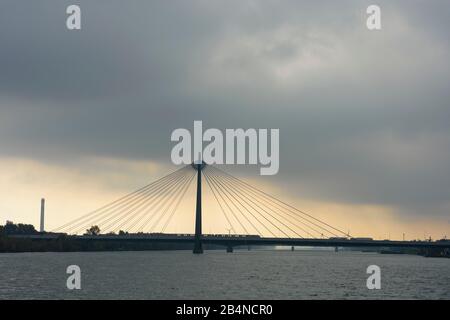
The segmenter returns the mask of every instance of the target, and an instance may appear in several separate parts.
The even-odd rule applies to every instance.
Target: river
[[[0,299],[450,299],[450,259],[431,258],[409,255],[389,255],[355,252],[256,250],[236,250],[232,254],[221,251],[207,251],[202,255],[194,255],[188,251],[101,252],[65,253],[28,253],[0,254]],[[81,290],[69,290],[66,286],[66,268],[70,265],[78,265],[81,270]],[[381,289],[369,290],[366,285],[367,275],[366,270],[369,265],[378,265],[381,271]]]

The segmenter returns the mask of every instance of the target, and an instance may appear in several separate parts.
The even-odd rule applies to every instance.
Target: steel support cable
[[[224,193],[225,195],[234,206],[235,207],[236,207],[241,214],[253,228],[253,230],[254,228],[261,237],[262,235],[262,234],[259,230],[249,219],[246,215],[244,215],[240,208],[232,201],[228,195],[228,192],[224,191],[224,188],[213,178],[215,177],[210,176],[212,180],[216,182],[219,187]],[[263,226],[265,227],[264,224]],[[258,220],[257,218],[256,220]]]
[[[243,192],[239,193],[237,190],[231,189],[236,195],[245,201],[248,205],[252,207],[252,209],[263,217],[267,221],[289,238],[289,235],[280,228],[270,220],[268,219],[261,213],[252,205],[241,196],[243,196],[267,214],[276,221],[281,224],[288,229],[293,233],[299,237],[303,238],[299,233],[286,224],[281,220],[274,216],[257,202],[250,196],[249,196],[247,192]],[[228,181],[235,187],[240,190],[243,190],[240,186],[235,184],[235,183],[219,173],[218,178],[222,179],[222,178]],[[282,219],[286,220],[289,223],[295,226],[306,233],[309,234],[307,231],[288,220],[276,212],[272,212],[278,215]],[[227,183],[225,180],[224,182],[225,186]]]
[[[244,194],[245,198],[242,197],[242,194],[240,194],[233,189],[231,187],[229,192],[232,193],[231,192],[235,194],[237,198],[241,199],[243,201],[249,206],[253,209],[252,210],[262,217],[279,231],[287,237],[290,238],[288,234],[277,225],[275,224],[265,216],[257,209],[244,198],[248,199],[257,206],[278,222],[285,226],[295,234],[300,237],[302,236],[296,232],[296,231],[292,229],[263,208],[261,207],[248,197]],[[221,176],[218,175],[214,177],[216,177],[218,182],[222,184],[221,180]],[[275,236],[275,234],[264,225],[267,230]],[[227,182],[223,182],[223,186],[227,186]],[[238,200],[240,204],[244,207],[245,207],[242,203]],[[247,211],[251,213],[247,208],[246,209]],[[254,217],[262,224],[255,216]]]
[[[184,174],[182,170],[179,173],[162,182],[157,186],[149,190],[144,194],[130,202],[125,206],[119,207],[110,212],[107,212],[96,218],[95,223],[98,225],[102,226],[106,223],[117,217],[122,215],[124,211],[128,212],[137,205],[139,205],[143,201],[147,201],[153,197],[155,193],[157,193],[167,187],[171,182],[180,178]],[[87,225],[92,223],[92,218],[90,223],[85,222],[81,225],[77,227],[76,233],[83,230]],[[109,226],[104,229],[108,230]]]
[[[186,184],[189,180],[190,179],[186,177],[183,182],[179,185],[175,191],[174,190],[175,194],[170,198],[166,198],[164,202],[160,206],[159,210],[155,211],[155,216],[156,220],[153,223],[150,228],[150,232],[154,232],[154,229],[166,215],[169,211],[175,201],[182,192],[183,189]],[[150,220],[146,221],[141,227],[142,232],[144,229],[148,224]],[[158,215],[159,211],[160,212],[162,213]]]
[[[95,223],[100,224],[100,222],[98,222],[99,218],[102,224],[109,217],[114,217],[121,213],[120,210],[126,210],[134,205],[156,190],[158,190],[166,185],[184,174],[182,170],[186,168],[181,169],[176,171],[174,175],[167,176],[162,179],[160,179],[158,183],[153,185],[152,188],[148,189],[143,193],[129,200],[118,207],[116,207],[110,211],[107,211],[95,216],[88,219],[75,225],[70,227],[68,231],[76,229],[76,233],[83,229],[87,225],[92,224],[95,218]]]
[[[126,196],[114,201],[114,205],[110,206],[108,205],[104,206],[102,210],[95,210],[95,215],[89,214],[81,218],[76,219],[72,221],[64,227],[65,232],[68,232],[81,225],[86,225],[90,221],[94,219],[98,219],[99,217],[103,217],[127,205],[131,202],[139,198],[147,192],[152,190],[156,187],[163,183],[168,179],[172,179],[173,177],[178,175],[183,168],[171,173],[161,178],[144,188],[139,189],[139,192],[132,193],[132,196]]]
[[[279,203],[280,203],[287,207],[292,211],[290,212],[296,212],[304,215],[322,224],[327,226],[332,229],[346,236],[348,235],[344,232],[330,225],[325,222],[318,219],[309,214],[294,207],[270,195],[265,192],[258,189],[258,188],[254,187],[243,181],[242,180],[235,177],[222,170],[215,167],[213,168],[215,169],[236,180],[237,180],[253,189],[266,196],[267,197],[272,199]],[[336,236],[338,235],[328,230],[327,230],[320,226],[316,225],[318,227],[325,230],[330,233]]]
[[[137,207],[127,208],[128,210],[125,212],[120,212],[102,222],[102,224],[109,223],[104,227],[106,231],[107,230],[113,227],[128,217],[128,216],[144,206],[144,205],[148,203],[158,195],[167,193],[171,189],[173,185],[183,180],[186,174],[186,172],[181,173],[176,179],[171,182],[166,183],[163,187],[156,192],[151,194],[150,197],[142,199],[137,203]],[[112,219],[116,219],[113,222]]]
[[[296,212],[304,215],[318,222],[323,224],[336,231],[342,234],[347,236],[347,234],[341,230],[338,229],[330,225],[325,222],[318,219],[313,216],[290,205],[283,201],[278,199],[263,191],[256,188],[256,187],[252,186],[245,182],[235,177],[220,169],[213,167],[217,170],[222,172],[226,175],[231,177],[236,180],[237,180],[255,190],[256,190],[267,197],[272,199],[284,205],[290,209],[296,211]],[[337,236],[336,234],[324,229],[328,232],[332,234]]]
[[[153,201],[146,203],[146,205],[138,212],[134,214],[133,215],[132,217],[127,220],[123,222],[112,231],[116,232],[128,224],[126,223],[132,223],[133,220],[137,217],[139,217],[143,215],[145,216],[146,211],[150,204],[153,203],[157,199],[155,198],[154,197]],[[131,227],[130,225],[125,228],[125,229],[131,231]],[[138,218],[137,220],[139,220]],[[141,214],[142,213],[144,214]]]
[[[236,232],[228,216],[222,206],[216,194],[209,181],[209,178],[205,172],[204,176],[207,183],[212,192],[214,197],[219,205],[220,208],[228,223],[231,228],[229,229],[234,232],[232,233],[235,234],[236,234]]]
[[[250,189],[250,193],[245,186],[243,187],[227,177],[223,175],[221,175],[227,182],[233,185],[237,189],[248,199],[258,207],[276,220],[295,234],[301,238],[304,238],[300,234],[287,225],[282,221],[273,216],[268,210],[270,210],[274,214],[281,218],[279,219],[285,220],[289,224],[299,229],[308,235],[314,237],[311,233],[284,216],[278,212],[275,211],[267,206],[267,201],[259,195],[254,193]],[[302,221],[296,221],[298,222],[320,234],[318,231],[306,224]],[[262,205],[266,206],[267,210],[263,207],[259,205],[256,199],[260,200]],[[288,213],[280,211],[285,214],[291,218],[296,219],[296,216],[293,217]],[[279,211],[281,210],[273,205],[271,205],[275,210]]]
[[[188,177],[186,174],[181,181],[177,182],[177,185],[174,185],[174,187],[171,191],[167,193],[165,197],[162,197],[158,203],[160,203],[159,207],[155,210],[151,217],[148,218],[146,223],[143,224],[139,230],[143,232],[149,221],[153,220],[153,216],[158,216],[158,213],[162,211],[164,215],[168,209],[178,196],[178,195],[182,189],[188,179]],[[153,231],[152,227],[149,231],[149,232],[153,232]]]
[[[277,222],[291,231],[292,233],[301,238],[303,238],[300,234],[275,216],[257,203],[253,198],[249,196],[246,192],[242,192],[242,189],[234,183],[230,182],[233,186],[232,190],[237,196],[242,197],[243,201],[245,201],[248,205],[252,207],[253,210],[259,214],[267,221],[271,224],[279,231],[287,237],[290,238],[290,236],[285,232],[281,228],[266,217],[253,206],[259,207],[258,208],[263,211],[273,219]],[[225,179],[228,180],[225,176],[221,176],[220,177]],[[287,220],[284,218],[278,214],[280,218]],[[248,203],[249,200],[252,204]],[[239,194],[238,190],[241,191]],[[244,199],[248,199],[248,201],[246,200]],[[289,220],[288,223],[290,223]],[[236,188],[237,190],[234,189]]]
[[[310,221],[306,218],[297,214],[293,213],[285,207],[281,206],[277,203],[269,198],[268,199],[259,193],[256,193],[253,189],[248,187],[248,184],[241,184],[243,188],[244,188],[253,194],[258,197],[267,204],[278,210],[283,213],[292,218],[306,227],[314,231],[319,235],[324,234],[320,231],[319,231],[310,225],[311,224],[316,226],[318,225]],[[319,225],[318,227],[327,232],[334,235],[335,234]],[[311,236],[314,237],[311,233],[303,229],[299,226],[297,226]],[[239,183],[239,179],[232,179],[237,183]]]
[[[265,200],[258,197],[253,194],[247,192],[244,188],[244,191],[241,186],[237,185],[230,181],[229,183],[233,184],[233,186],[245,195],[248,199],[252,199],[252,202],[262,210],[268,214],[272,217],[278,222],[287,228],[300,238],[304,238],[304,237],[281,220],[285,220],[289,224],[300,230],[309,236],[314,237],[310,232],[297,224],[288,219],[284,216],[278,212],[276,210],[280,211],[280,209],[275,207],[275,210],[270,208],[264,201]],[[267,210],[260,206],[254,199],[258,199],[262,204],[266,206]],[[313,230],[315,230],[303,222],[299,220],[300,223]],[[279,219],[270,214],[268,210],[269,210],[274,214],[280,218]],[[287,214],[289,217],[291,215]]]
[[[136,231],[144,231],[144,229],[147,225],[153,218],[157,216],[160,211],[165,205],[170,197],[167,196],[167,192],[166,191],[166,196],[162,197],[159,198],[157,202],[152,205],[153,206],[146,211],[148,212],[152,212],[152,213],[141,225],[137,227]],[[171,188],[168,192],[173,193],[173,192],[177,192],[178,189],[182,183],[182,181],[179,181],[178,183]],[[147,215],[146,213],[145,216],[140,217],[139,220],[139,224]]]
[[[211,183],[212,187],[213,186],[217,193],[219,195],[223,202],[227,207],[232,214],[234,218],[238,221],[239,224],[246,234],[250,234],[249,233],[247,229],[234,212],[231,208],[227,201],[224,198],[218,187],[215,182],[210,179]],[[206,176],[210,177],[209,176],[206,172],[205,175]]]
[[[172,183],[166,185],[164,189],[160,190],[156,193],[152,193],[149,197],[143,199],[135,206],[131,208],[124,212],[120,212],[113,217],[107,219],[102,223],[108,225],[104,226],[105,230],[110,230],[113,232],[120,231],[122,227],[131,221],[137,216],[143,212],[147,206],[153,202],[160,196],[164,196],[166,192],[168,192],[167,188],[171,188]],[[182,181],[184,179],[184,175],[173,181],[173,183],[178,183],[178,181]]]
[[[53,230],[53,232],[66,230],[65,229],[68,227],[74,224],[87,219],[91,216],[95,214],[99,214],[104,211],[115,207],[128,200],[132,198],[146,189],[152,185],[154,183],[147,185],[134,192],[120,198],[111,203],[108,204],[100,208],[88,213],[69,222]]]
[[[164,233],[165,230],[170,223],[173,217],[178,209],[179,206],[186,193],[189,188],[196,173],[194,171],[194,173],[189,179],[185,185],[183,190],[182,191],[181,196],[179,196],[177,201],[170,214],[168,218],[164,224],[161,232]]]
[[[257,198],[267,206],[272,208],[273,212],[285,220],[292,225],[304,232],[311,237],[314,238],[315,236],[310,232],[297,224],[298,223],[302,224],[306,228],[310,229],[318,235],[322,234],[322,233],[307,223],[311,223],[308,220],[300,216],[300,217],[291,213],[284,208],[277,206],[273,204],[274,202],[269,201],[262,197],[258,194],[253,192],[251,189],[247,190],[241,188],[246,188],[236,184],[235,186],[241,190],[245,190],[246,194],[251,194],[252,196]],[[295,221],[294,222],[284,216],[285,215]],[[230,180],[230,184],[235,182]]]
[[[176,188],[176,186],[186,177],[187,171],[186,174],[180,179],[175,181],[166,187],[163,191],[156,195],[155,196],[151,202],[147,203],[145,207],[143,209],[139,215],[139,213],[132,216],[134,217],[128,221],[131,223],[128,227],[127,225],[127,230],[131,232],[132,229],[149,214],[152,212],[153,208],[157,205],[165,198],[168,193],[172,192],[172,190]]]
[[[151,227],[151,232],[159,225],[161,221],[163,221],[167,213],[170,217],[170,209],[176,201],[176,199],[183,194],[183,191],[186,185],[188,185],[192,178],[195,174],[195,171],[193,175],[191,178],[188,178],[187,178],[180,187],[176,194],[174,195],[169,203],[162,212],[162,213],[156,221],[155,220]]]
[[[136,225],[142,221],[144,220],[144,221],[144,223],[139,226],[136,230],[139,232],[144,232],[145,227],[152,221],[154,217],[157,217],[160,213],[161,211],[166,212],[167,208],[165,210],[164,208],[169,200],[172,199],[169,203],[171,203],[178,193],[179,189],[183,186],[186,181],[187,177],[183,177],[185,178],[181,181],[176,184],[178,185],[174,185],[169,196],[163,197],[162,197],[154,204],[150,210],[147,210],[147,212],[152,212],[148,217],[147,216],[147,214],[146,214],[138,219],[135,224]],[[147,218],[146,217],[148,218],[145,220],[143,219]],[[151,232],[151,230],[148,231]]]
[[[118,199],[84,215],[73,220],[53,230],[55,232],[59,230],[63,230],[74,223],[80,221],[89,217],[95,214],[111,208],[116,206],[125,201],[130,197],[132,197],[139,193],[143,192],[154,185],[158,183],[162,180],[167,178],[175,174],[185,168],[183,167],[163,177],[132,192],[123,196]]]
[[[146,197],[142,199],[133,207],[129,208],[125,211],[120,212],[113,217],[110,218],[102,223],[110,223],[104,228],[109,229],[113,227],[118,228],[129,221],[130,215],[131,219],[136,215],[140,213],[142,208],[143,208],[150,203],[159,195],[165,193],[167,189],[174,183],[178,181],[183,179],[186,174],[186,171],[184,171],[172,181],[168,181],[165,185],[161,187],[155,192],[153,192]],[[121,224],[117,227],[114,227],[118,224]],[[111,220],[115,218],[112,222]]]
[[[233,196],[234,199],[236,199],[241,206],[246,209],[246,211],[250,213],[258,222],[260,224],[270,233],[274,236],[276,237],[276,234],[274,233],[263,223],[254,215],[251,212],[247,207],[243,205],[241,201],[238,200],[240,199],[244,202],[249,206],[258,214],[264,218],[265,220],[271,224],[279,231],[287,237],[289,237],[289,235],[287,234],[266,217],[259,212],[250,204],[231,188],[228,189],[228,186],[220,180],[221,177],[213,174],[213,178],[214,176],[220,184],[224,186],[224,188],[228,190],[229,194]],[[235,198],[232,194],[232,193],[236,195],[236,197]]]
[[[189,180],[187,184],[186,184],[182,194],[179,198],[169,217],[166,221],[163,227],[162,232],[163,234],[165,230],[170,223],[181,202],[190,186],[194,177],[195,177],[196,173],[195,171],[194,173]]]

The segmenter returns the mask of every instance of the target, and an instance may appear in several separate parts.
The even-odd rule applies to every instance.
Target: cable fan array
[[[209,199],[217,205],[213,207],[203,208],[203,216],[210,214],[223,215],[230,234],[258,235],[264,237],[305,238],[348,237],[346,233],[270,195],[214,166],[208,165],[202,169],[203,190],[202,197],[210,193],[214,199]],[[164,233],[173,220],[197,172],[190,164],[165,176],[154,182],[100,208],[63,225],[53,231],[74,234],[78,234],[93,225],[98,225],[103,233],[125,231],[131,233],[145,232],[150,233]],[[194,216],[194,212],[185,213]],[[187,231],[192,226],[186,226]]]
[[[102,232],[111,232],[115,233],[120,231],[133,232],[164,232],[171,221],[196,173],[192,168],[188,165],[165,176],[123,197],[66,224],[54,230],[54,232],[58,232],[72,234],[78,234],[84,231],[91,226],[95,225],[99,226]]]
[[[211,189],[215,199],[219,204],[220,209],[228,222],[230,229],[234,234],[256,234],[262,236],[298,238],[348,237],[346,233],[282,201],[235,177],[228,173],[213,166],[206,166],[203,172],[207,183]]]

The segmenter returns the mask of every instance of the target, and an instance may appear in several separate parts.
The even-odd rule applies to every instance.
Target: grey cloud
[[[151,159],[163,162],[169,161],[171,145],[169,138],[172,130],[179,127],[191,128],[194,120],[203,120],[206,127],[229,128],[244,127],[281,128],[281,173],[269,180],[286,187],[292,193],[330,201],[391,205],[414,214],[446,215],[450,189],[450,156],[449,152],[450,116],[448,83],[450,79],[448,34],[450,5],[440,1],[379,1],[383,11],[383,30],[372,34],[365,29],[365,11],[368,1],[286,1],[280,2],[231,1],[181,1],[82,1],[83,30],[71,33],[65,29],[65,8],[71,1],[3,1],[0,13],[0,145],[0,155],[38,158],[47,162],[92,155],[134,159]]]

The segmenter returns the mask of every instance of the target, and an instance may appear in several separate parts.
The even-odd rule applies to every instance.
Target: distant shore
[[[84,241],[77,237],[66,235],[59,235],[49,238],[42,238],[37,235],[33,237],[8,236],[0,235],[0,253],[48,252],[91,252],[114,251],[158,251],[181,250],[192,250],[192,244],[188,243],[179,243],[159,241],[157,242],[144,242],[132,241],[123,239],[106,241],[100,237],[98,240],[92,238],[88,241]],[[365,248],[353,248],[342,248],[338,251],[353,251],[370,252],[382,254],[401,254],[418,255],[426,257],[444,257],[449,258],[450,254],[443,255],[441,252],[423,251],[419,249],[407,249],[397,248],[387,249]],[[205,250],[226,250],[223,246],[208,244],[204,245]],[[244,247],[242,249],[254,250],[256,248]],[[275,246],[265,248],[275,250]]]

